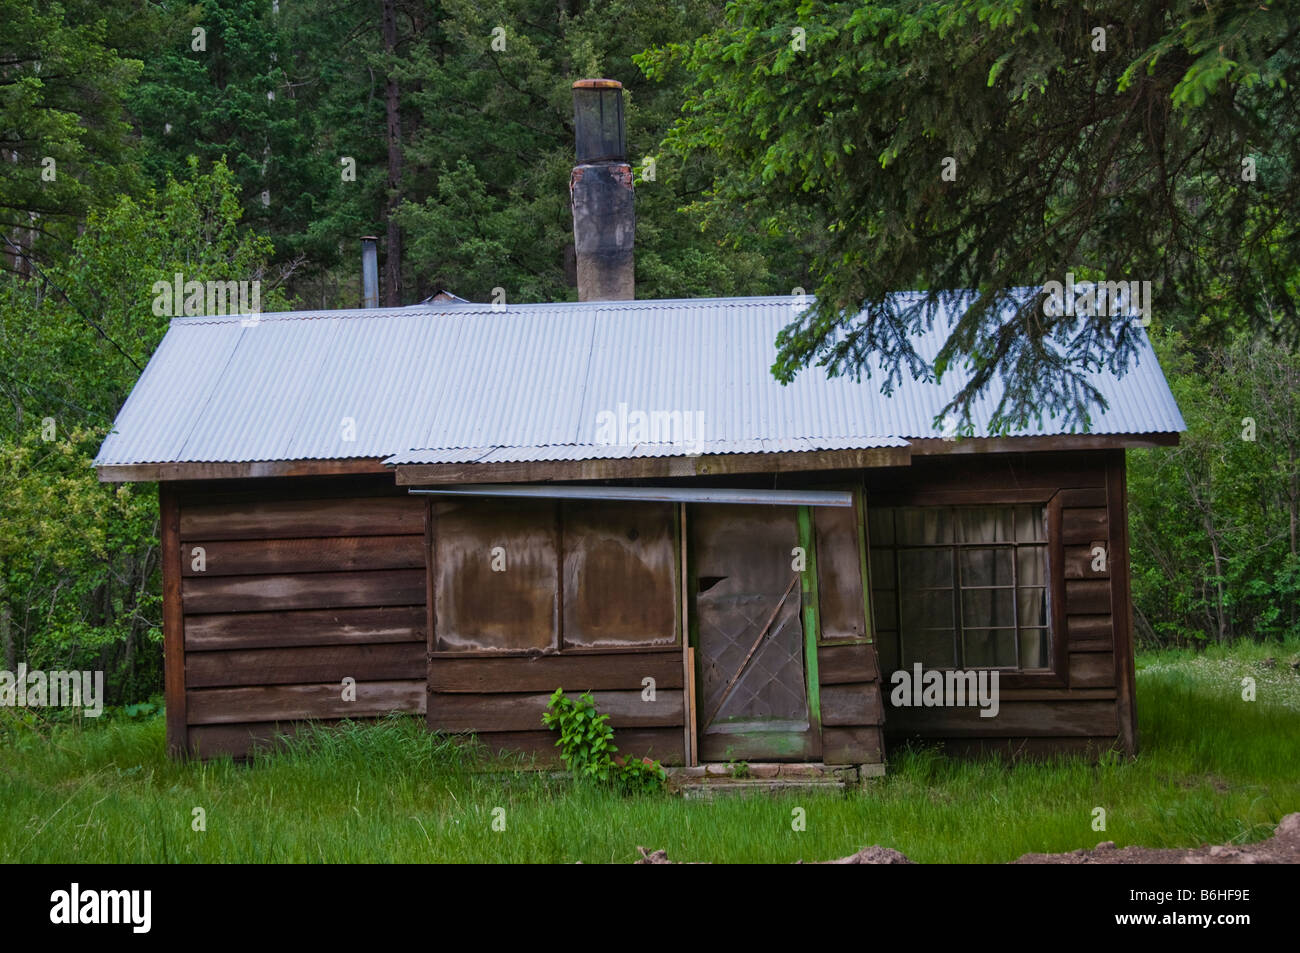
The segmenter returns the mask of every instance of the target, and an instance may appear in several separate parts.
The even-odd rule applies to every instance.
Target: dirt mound
[[[846,857],[828,861],[812,862],[816,863],[843,864],[909,864],[914,863],[900,852],[889,848],[873,845]],[[641,856],[634,864],[667,864],[678,863],[668,859],[666,851],[662,849],[651,852],[646,848],[638,845],[637,849]]]
[[[819,863],[840,864],[911,864],[915,863],[899,851],[889,848],[874,845],[863,848],[856,853],[843,858]]]
[[[1258,843],[1239,846],[1223,845],[1186,849],[1166,849],[1133,847],[1117,848],[1112,841],[1102,842],[1092,849],[1083,848],[1063,854],[1026,854],[1012,862],[1018,864],[1221,864],[1300,863],[1300,813],[1292,813],[1282,819],[1271,838]],[[874,844],[846,857],[817,863],[842,864],[907,864],[914,863],[899,851]],[[635,864],[671,864],[665,850],[650,851],[644,847],[637,847],[641,856]]]
[[[1237,846],[1230,845],[1204,846],[1193,849],[1162,849],[1135,847],[1116,848],[1113,842],[1104,842],[1091,849],[1082,849],[1062,854],[1025,854],[1013,863],[1022,864],[1223,864],[1300,863],[1300,813],[1292,813],[1282,819],[1271,838],[1257,843]]]

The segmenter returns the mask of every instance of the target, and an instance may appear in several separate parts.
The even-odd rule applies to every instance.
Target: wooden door
[[[691,584],[696,645],[698,700],[698,748],[700,761],[806,761],[820,758],[820,733],[814,706],[810,705],[805,663],[806,640],[803,621],[801,575],[794,567],[794,549],[801,543],[797,508],[786,506],[697,504],[689,514]]]

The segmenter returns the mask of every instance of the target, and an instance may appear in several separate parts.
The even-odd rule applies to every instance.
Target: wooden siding
[[[184,648],[183,674],[174,685],[168,660],[169,741],[173,713],[179,713],[176,747],[202,757],[229,755],[239,758],[312,720],[367,719],[398,711],[423,715],[426,703],[426,634],[423,503],[392,484],[391,475],[378,476],[163,485],[165,578],[172,580],[167,608],[178,616],[176,642]],[[355,700],[344,700],[344,678],[355,681]],[[166,519],[169,505],[175,513],[172,532]]]
[[[874,645],[864,642],[854,644],[820,645],[817,650],[822,730],[822,760],[828,764],[852,764],[879,763],[884,760],[884,730],[885,714]]]
[[[1054,753],[1096,753],[1113,747],[1133,751],[1136,745],[1132,697],[1132,649],[1128,602],[1128,572],[1123,450],[1079,453],[1003,454],[954,459],[914,457],[911,468],[867,474],[867,506],[1010,503],[1040,500],[1059,512],[1048,521],[1057,538],[1049,539],[1049,569],[1053,616],[1054,672],[1049,678],[1027,674],[1001,677],[999,715],[980,719],[978,708],[935,708],[895,707],[890,704],[889,672],[883,678],[885,733],[890,746],[914,738],[938,743],[953,754],[994,753],[1011,757],[1039,757]]]
[[[543,765],[557,763],[554,735],[539,723],[548,697],[557,686],[572,694],[590,690],[610,717],[621,752],[679,765],[687,759],[691,714],[682,645],[547,649],[547,653],[432,651],[426,593],[438,584],[423,502],[380,475],[168,483],[161,487],[168,746],[170,751],[242,757],[306,722],[375,717],[394,710],[423,715],[431,729],[477,733],[487,748],[535,755]],[[882,762],[887,746],[912,737],[938,742],[954,753],[996,753],[1014,757],[1136,747],[1123,450],[914,457],[911,466],[833,475],[866,487],[866,506],[1051,501],[1050,556],[1054,673],[1003,678],[999,717],[981,720],[976,709],[893,709],[865,618],[854,618],[865,594],[840,582],[853,576],[846,511],[814,516],[817,584],[813,590],[821,629],[815,657],[822,760],[832,764]],[[546,565],[557,596],[546,616],[561,625],[580,588],[564,594],[561,559]],[[342,679],[356,679],[356,701],[342,701]],[[790,480],[788,485],[824,485],[828,474]],[[655,700],[642,700],[644,678],[655,679]],[[656,632],[685,621],[676,613],[652,627]],[[555,529],[557,545],[568,522],[579,528],[578,519],[561,519]],[[690,591],[686,578],[676,579],[671,593]],[[204,566],[195,564],[196,547],[203,548]]]
[[[602,651],[585,654],[450,657],[440,653],[429,654],[427,720],[430,730],[475,733],[488,750],[517,752],[535,757],[540,765],[558,764],[555,733],[544,728],[540,719],[555,688],[560,687],[571,696],[591,690],[598,709],[609,716],[619,754],[654,758],[666,764],[684,764],[685,698],[680,646],[629,652]],[[654,698],[649,699],[644,679],[654,678]]]

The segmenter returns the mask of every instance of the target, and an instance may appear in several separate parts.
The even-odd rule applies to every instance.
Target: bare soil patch
[[[1071,852],[1054,854],[1028,853],[1011,863],[1019,864],[1300,864],[1300,812],[1286,815],[1276,828],[1273,836],[1261,842],[1245,845],[1206,845],[1191,849],[1146,848],[1133,846],[1117,848],[1112,841],[1103,842],[1091,849],[1081,848]],[[915,863],[897,850],[872,844],[847,857],[817,863],[842,864],[908,864]],[[637,847],[641,856],[635,864],[673,864],[664,850],[649,851],[646,847]]]

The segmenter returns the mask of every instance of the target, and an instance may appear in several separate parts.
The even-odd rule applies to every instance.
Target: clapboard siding
[[[886,715],[891,726],[904,733],[923,733],[932,737],[1078,736],[1115,736],[1119,730],[1115,703],[1111,700],[1053,700],[1038,702],[1002,702],[996,716],[983,718],[977,706],[953,707],[891,707]]]
[[[880,763],[884,756],[882,729],[884,715],[876,652],[873,644],[863,642],[854,644],[822,645],[817,650],[822,736],[822,761],[828,764],[853,764]]]
[[[873,683],[878,681],[879,675],[875,651],[873,645],[863,644],[852,645],[819,646],[817,653],[820,685],[825,686],[856,683]]]
[[[186,680],[188,688],[250,686],[300,683],[305,681],[339,683],[349,677],[359,682],[398,679],[418,679],[425,668],[425,647],[418,643],[406,643],[281,648],[190,653],[186,666]]]
[[[1080,580],[1109,579],[1109,561],[1105,551],[1106,543],[1104,539],[1099,539],[1082,546],[1065,546],[1063,551],[1064,563],[1064,575],[1067,580]]]
[[[619,757],[651,758],[664,764],[679,765],[685,762],[683,731],[678,728],[624,728],[615,730],[615,743]],[[556,743],[558,735],[551,731],[540,730],[536,731],[508,731],[478,733],[475,738],[489,753],[522,756],[526,764],[535,762],[539,766],[559,767],[562,763]]]
[[[555,764],[555,734],[542,728],[541,716],[555,687],[574,695],[589,689],[614,728],[619,753],[684,763],[685,691],[680,648],[557,654],[479,656],[428,652],[426,504],[380,476],[173,485],[165,491],[164,548],[169,585],[168,674],[169,743],[203,757],[247,754],[306,723],[377,717],[395,711],[422,715],[432,730],[474,734],[491,750],[515,751]],[[822,760],[832,764],[881,762],[887,743],[914,737],[938,742],[955,753],[994,752],[1014,757],[1135,747],[1124,464],[1122,451],[915,457],[912,466],[862,472],[868,509],[874,505],[975,505],[1004,497],[1007,502],[1051,501],[1055,536],[1050,541],[1054,606],[1053,634],[1061,655],[1051,681],[1025,675],[1004,680],[998,717],[979,718],[979,708],[893,708],[873,643],[860,638],[852,616],[861,593],[822,593],[832,636],[817,647]],[[837,569],[829,561],[820,581],[826,586],[852,568],[848,559]],[[825,519],[819,546],[847,536]],[[355,680],[356,700],[344,701],[344,679]],[[653,679],[655,700],[645,698],[646,679]]]
[[[226,540],[195,540],[185,543],[189,558],[183,562],[182,571],[185,577],[209,578],[233,575],[259,575],[401,569],[424,569],[423,537],[414,535],[396,536],[383,536],[294,539]],[[202,549],[202,569],[196,568],[195,549]]]
[[[884,724],[887,743],[893,745],[914,738],[941,744],[949,753],[966,755],[995,753],[1012,757],[1039,757],[1054,753],[1097,753],[1121,743],[1131,728],[1131,705],[1126,708],[1120,656],[1132,649],[1120,618],[1127,596],[1127,540],[1123,498],[1123,451],[1093,453],[1006,455],[1001,460],[987,459],[965,474],[966,487],[957,487],[953,474],[943,472],[931,479],[915,468],[883,483],[887,501],[924,505],[990,501],[1003,492],[1008,503],[1025,500],[1027,488],[1042,488],[1041,498],[1059,511],[1059,538],[1049,539],[1053,591],[1062,602],[1054,619],[1053,638],[1063,640],[1056,673],[1041,685],[1028,676],[1009,676],[1002,679],[999,711],[996,717],[980,718],[978,707],[949,708],[895,707],[889,702],[889,673],[884,673]]]
[[[1113,634],[1111,618],[1109,614],[1103,615],[1067,615],[1066,623],[1067,627],[1068,644],[1071,651],[1111,651],[1113,647]]]
[[[884,761],[885,743],[882,728],[873,726],[838,727],[823,727],[822,736],[823,762],[827,764],[877,764]]]
[[[336,573],[308,573],[267,576],[234,576],[211,578],[187,578],[182,583],[183,603],[187,612],[202,613],[273,611],[297,609],[411,605],[424,600],[425,572],[418,569]]]
[[[1095,615],[1109,615],[1111,608],[1111,593],[1109,580],[1086,580],[1066,579],[1065,584],[1065,609],[1067,614],[1072,615],[1090,614]]]
[[[228,483],[209,493],[196,484],[180,488],[178,518],[180,597],[184,620],[185,670],[184,700],[190,750],[201,758],[222,754],[243,757],[300,722],[374,718],[396,711],[423,715],[426,702],[426,633],[423,503],[382,477]],[[355,701],[344,701],[344,679],[355,682]]]
[[[567,693],[635,687],[639,692],[644,686],[644,679],[653,678],[656,692],[666,689],[682,689],[684,676],[680,649],[675,647],[667,651],[619,654],[562,655],[494,658],[448,658],[435,655],[429,666],[429,689],[436,693],[508,693],[551,692],[562,687]]]
[[[185,621],[185,643],[187,651],[195,652],[266,648],[401,642],[418,642],[423,650],[426,640],[426,612],[423,605],[226,614],[187,615]]]
[[[563,688],[570,698],[590,690],[598,710],[608,716],[620,754],[653,757],[667,764],[684,764],[685,701],[680,647],[664,651],[618,652],[542,656],[480,657],[430,655],[428,663],[428,696],[426,720],[430,730],[474,734],[492,751],[516,751],[554,762],[556,733],[544,729],[541,719],[556,688]],[[653,677],[653,700],[644,681]]]
[[[1070,661],[1070,685],[1074,688],[1090,688],[1111,687],[1115,686],[1115,667],[1113,655],[1107,651],[1106,653],[1071,653],[1069,657]]]
[[[404,497],[359,499],[355,498],[312,500],[290,499],[243,503],[209,504],[197,501],[181,508],[180,537],[186,544],[203,540],[245,540],[404,535],[423,535],[423,505],[408,495]]]
[[[431,728],[452,732],[481,731],[523,731],[542,728],[542,719],[550,700],[550,693],[524,694],[499,694],[432,693],[428,706],[428,720]],[[612,728],[629,727],[638,728],[680,726],[683,720],[683,700],[681,691],[656,692],[653,701],[646,698],[640,690],[630,691],[595,691],[592,695],[597,711],[608,716]]]
[[[822,687],[820,699],[822,726],[849,727],[880,725],[884,718],[880,687],[876,682],[871,684],[827,685]]]
[[[1107,538],[1107,511],[1105,507],[1093,507],[1085,508],[1063,507],[1062,514],[1062,523],[1063,543],[1067,546],[1090,544],[1094,541]]]
[[[359,682],[355,685],[355,700],[345,700],[345,692],[340,683],[288,685],[262,685],[249,687],[196,689],[187,691],[187,705],[190,725],[207,724],[287,721],[318,718],[373,718],[396,712],[423,713],[426,694],[425,682],[420,679]]]
[[[246,759],[257,749],[271,750],[280,747],[283,740],[294,738],[310,725],[325,727],[336,725],[340,721],[319,719],[311,721],[260,722],[237,724],[212,724],[191,726],[189,730],[191,753],[196,756],[205,759],[228,756],[238,759]]]
[[[1067,755],[1094,760],[1107,751],[1121,748],[1115,736],[1088,737],[1072,736],[1055,737],[967,738],[944,738],[937,742],[944,753],[954,758],[995,757],[1010,761],[1043,761]]]

